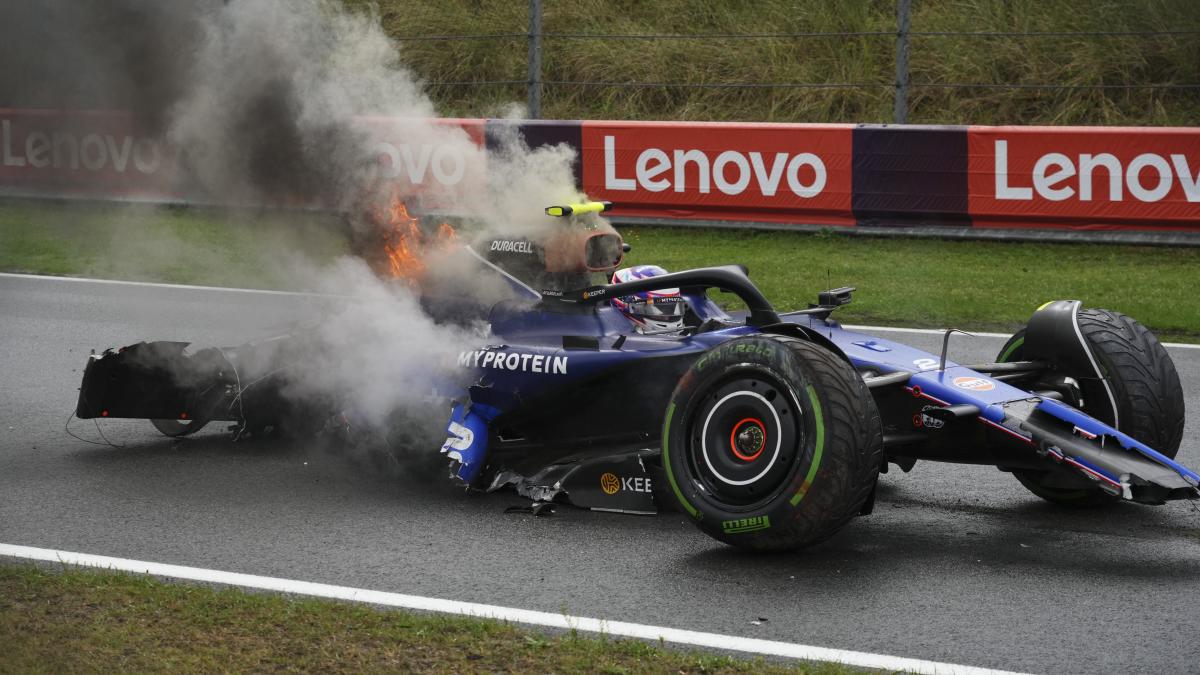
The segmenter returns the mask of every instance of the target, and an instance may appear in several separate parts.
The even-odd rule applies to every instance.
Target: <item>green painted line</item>
[[[1007,362],[1012,353],[1022,346],[1024,341],[1024,336],[1023,336],[1011,344],[999,357],[998,362]]]
[[[813,386],[809,385],[807,389],[809,397],[812,402],[816,424],[816,437],[813,461],[803,483],[798,491],[790,500],[791,506],[797,506],[804,497],[806,493],[811,486],[819,467],[823,452],[825,434],[822,410],[818,397]]]
[[[689,503],[684,497],[679,487],[671,469],[668,452],[669,427],[675,410],[675,404],[672,402],[668,407],[663,425],[662,438],[662,462],[667,475],[668,480],[677,499],[689,514],[698,520],[702,517],[696,508]]]

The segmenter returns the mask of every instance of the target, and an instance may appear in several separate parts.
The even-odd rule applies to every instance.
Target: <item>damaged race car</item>
[[[487,318],[489,342],[460,355],[445,444],[453,479],[474,490],[514,489],[534,502],[535,511],[552,502],[637,514],[679,509],[712,538],[737,547],[762,551],[798,549],[826,540],[856,516],[871,513],[879,474],[894,464],[907,472],[919,460],[991,465],[1007,472],[1039,498],[1078,508],[1124,500],[1148,505],[1200,497],[1200,475],[1175,461],[1184,426],[1183,390],[1171,359],[1153,334],[1130,317],[1066,300],[1045,303],[991,362],[963,365],[947,360],[948,330],[939,355],[843,328],[831,315],[852,300],[853,287],[824,290],[807,309],[781,313],[772,306],[739,265],[670,272],[647,267],[618,270],[628,246],[600,217],[610,203],[586,202],[547,208],[562,224],[538,238],[495,237],[460,247],[480,277],[505,290],[503,298],[485,303],[426,303],[441,321]],[[76,413],[80,417],[148,418],[167,436],[187,435],[213,420],[229,421],[238,436],[283,428],[309,434],[341,414],[333,400],[324,410],[288,401],[289,355],[306,340],[299,334],[237,347],[186,352],[187,343],[141,343],[91,356],[85,371]],[[707,295],[713,290],[736,295],[746,310],[727,313]]]

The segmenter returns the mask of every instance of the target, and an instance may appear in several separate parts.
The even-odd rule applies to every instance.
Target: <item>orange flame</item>
[[[387,266],[382,272],[388,273],[391,277],[416,282],[423,276],[426,269],[424,258],[433,247],[445,246],[457,239],[457,233],[446,221],[439,224],[431,241],[427,241],[427,236],[420,226],[420,219],[410,214],[407,207],[397,190],[393,189],[384,207],[373,210],[374,221],[380,226]]]

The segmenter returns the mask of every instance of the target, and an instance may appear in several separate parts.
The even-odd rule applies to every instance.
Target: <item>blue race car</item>
[[[587,202],[546,209],[564,219],[561,229],[539,240],[496,237],[463,251],[510,293],[487,306],[431,302],[445,321],[474,315],[490,321],[492,343],[458,355],[460,375],[442,451],[450,460],[452,478],[475,490],[513,489],[532,500],[535,513],[556,500],[586,508],[639,513],[678,508],[703,531],[726,544],[754,550],[795,550],[827,539],[857,515],[871,513],[878,475],[894,464],[907,472],[919,460],[995,465],[1044,500],[1085,508],[1121,500],[1149,504],[1200,497],[1200,475],[1173,461],[1183,435],[1183,392],[1171,359],[1155,337],[1135,320],[1115,312],[1083,308],[1077,300],[1043,304],[992,363],[961,365],[946,359],[947,331],[940,355],[842,328],[830,315],[851,300],[853,287],[824,291],[808,309],[784,313],[776,311],[739,265],[668,273],[650,266],[617,271],[611,283],[590,284],[600,272],[607,281],[629,247],[597,218],[609,203]],[[89,359],[76,412],[79,417],[148,417],[169,436],[191,433],[210,420],[232,420],[238,434],[311,424],[334,414],[287,400],[279,354],[302,348],[303,336],[292,336],[262,355],[262,344],[184,355],[185,343],[141,343]],[[244,391],[228,365],[257,361],[275,382]],[[735,294],[747,310],[728,314],[707,296],[710,289]]]

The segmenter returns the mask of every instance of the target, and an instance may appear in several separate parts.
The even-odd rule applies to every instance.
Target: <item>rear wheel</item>
[[[197,432],[205,426],[207,422],[202,420],[151,419],[150,421],[155,428],[161,433],[169,437],[183,437]]]
[[[1078,313],[1079,330],[1110,388],[1090,373],[1059,373],[1078,381],[1079,399],[1064,401],[1087,411],[1087,400],[1107,396],[1111,390],[1117,413],[1097,413],[1095,417],[1172,458],[1177,454],[1182,439],[1184,420],[1184,399],[1179,377],[1169,355],[1154,335],[1139,322],[1121,313],[1100,309],[1084,309]],[[1071,470],[1057,468],[1045,471],[1013,471],[1014,475],[1022,485],[1041,498],[1060,505],[1083,508],[1101,506],[1117,502],[1120,498],[1108,494]],[[1012,336],[1000,351],[999,362],[1027,359],[1024,343],[1025,331],[1021,330]]]
[[[682,510],[695,518],[700,529],[726,544],[758,551],[793,550],[828,539],[863,509],[873,490],[882,460],[881,424],[874,402],[858,374],[838,356],[809,342],[782,336],[753,336],[725,342],[700,358],[679,382],[666,412],[663,439],[663,461],[670,486]]]

